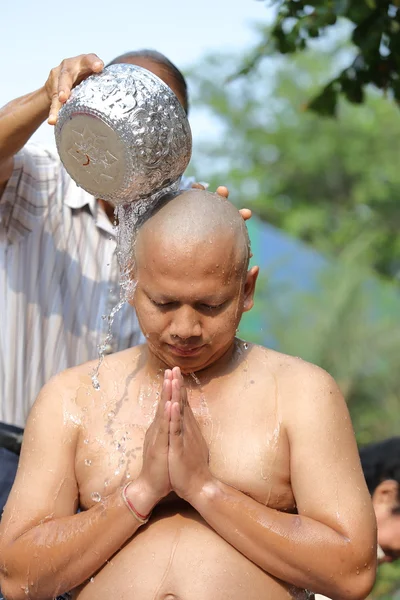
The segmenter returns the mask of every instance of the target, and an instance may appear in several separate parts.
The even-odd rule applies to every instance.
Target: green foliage
[[[380,600],[399,600],[400,598],[399,584],[400,580],[400,562],[396,562],[396,563],[384,565],[379,568],[376,583],[373,592],[371,596],[371,600],[379,599]]]
[[[393,95],[398,103],[400,99],[400,4],[398,0],[273,0],[272,5],[276,10],[276,15],[272,26],[264,31],[263,38],[246,62],[241,71],[242,74],[248,73],[263,56],[275,53],[288,54],[304,50],[312,40],[322,37],[341,19],[349,21],[353,26],[352,41],[356,49],[356,58],[321,89],[309,106],[320,114],[336,114],[339,94],[343,94],[348,101],[359,104],[364,100],[365,88],[370,84]]]
[[[201,174],[206,173],[212,185],[228,183],[234,200],[255,210],[262,218],[327,254],[336,255],[361,234],[370,233],[370,244],[366,250],[368,261],[379,274],[389,278],[398,278],[400,274],[400,170],[398,166],[400,151],[400,120],[397,108],[391,101],[373,93],[368,93],[364,105],[356,107],[345,101],[340,102],[337,120],[325,118],[303,109],[308,99],[333,72],[331,54],[308,52],[290,59],[266,60],[246,78],[236,80],[224,86],[220,84],[234,68],[237,57],[210,58],[192,73],[196,103],[214,119],[218,133],[195,148],[194,164],[201,165]]]

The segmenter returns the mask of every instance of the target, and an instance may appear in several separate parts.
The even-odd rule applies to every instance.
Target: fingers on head
[[[244,208],[242,209],[239,210],[239,211],[242,217],[245,221],[251,218],[252,214],[252,212],[250,209]]]
[[[219,186],[216,191],[217,194],[225,198],[228,198],[229,194],[229,190],[224,186]]]

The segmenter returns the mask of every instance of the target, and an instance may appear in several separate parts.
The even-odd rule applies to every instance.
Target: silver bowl
[[[61,160],[69,174],[79,186],[96,197],[111,201],[115,204],[125,204],[157,195],[178,188],[180,179],[190,160],[192,145],[191,131],[184,109],[171,89],[156,76],[147,70],[137,66],[125,64],[117,64],[106,68],[102,73],[93,75],[74,88],[69,99],[61,109],[55,129],[56,144]]]

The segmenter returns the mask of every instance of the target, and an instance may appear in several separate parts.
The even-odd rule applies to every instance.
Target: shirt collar
[[[66,178],[66,182],[64,198],[64,202],[69,208],[77,210],[82,209],[87,205],[91,214],[95,221],[97,227],[114,237],[115,235],[114,229],[105,212],[99,205],[95,197],[76,185],[76,184],[65,172]]]

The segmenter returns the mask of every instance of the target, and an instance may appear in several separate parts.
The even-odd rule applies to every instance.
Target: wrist
[[[127,499],[135,508],[138,514],[145,516],[149,515],[153,509],[155,505],[159,502],[160,498],[156,496],[151,488],[139,476],[136,480],[132,481],[130,485],[126,489],[125,494]]]
[[[49,96],[45,86],[44,86],[29,95],[26,99],[29,102],[32,109],[36,114],[40,122],[43,122],[48,116],[50,110],[51,104],[51,99]]]
[[[210,475],[207,479],[205,479],[197,486],[191,490],[184,499],[188,502],[195,508],[199,511],[200,507],[208,503],[213,501],[221,491],[221,482],[214,477]]]

